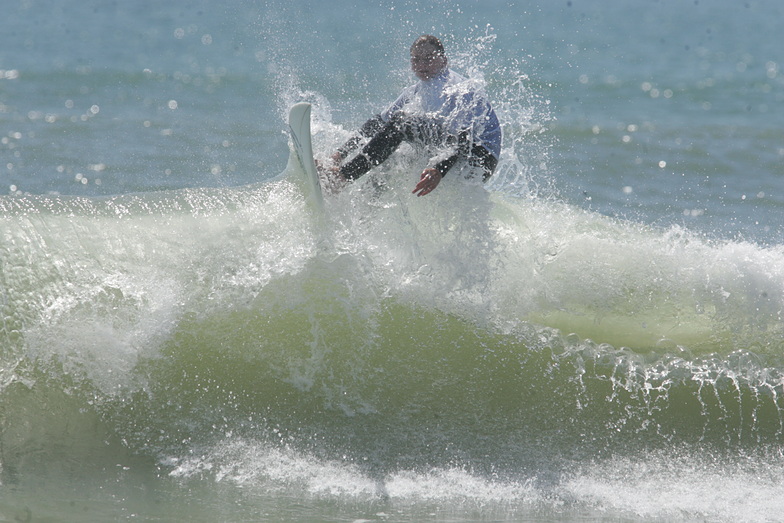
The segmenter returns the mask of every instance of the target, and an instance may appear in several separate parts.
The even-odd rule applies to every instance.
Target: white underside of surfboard
[[[307,197],[318,211],[323,211],[324,203],[322,190],[313,154],[311,131],[311,103],[301,102],[292,106],[289,113],[289,125],[294,153],[301,169],[303,184]]]

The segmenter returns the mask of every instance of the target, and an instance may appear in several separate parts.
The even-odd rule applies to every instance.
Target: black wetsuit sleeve
[[[435,169],[440,173],[442,178],[446,175],[449,170],[455,165],[461,156],[460,152],[457,152],[452,155],[444,160],[435,165]]]
[[[372,137],[380,131],[384,126],[384,120],[380,114],[371,118],[362,125],[357,134],[351,138],[342,146],[336,151],[340,155],[341,161],[345,159],[353,151],[359,146],[363,139]]]
[[[470,143],[467,131],[462,131],[458,137],[458,144],[456,152],[437,164],[434,168],[440,173],[443,178],[452,167],[457,163],[460,158],[466,158],[471,166],[483,168],[483,181],[486,181],[493,173],[497,165],[498,161],[484,146]]]

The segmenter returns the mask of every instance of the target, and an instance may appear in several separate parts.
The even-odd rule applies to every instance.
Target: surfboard
[[[311,131],[311,103],[302,102],[292,106],[289,113],[289,125],[294,153],[300,165],[307,197],[319,211],[323,211],[324,203],[322,190],[313,155]]]

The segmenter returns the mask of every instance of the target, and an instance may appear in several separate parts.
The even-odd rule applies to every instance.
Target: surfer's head
[[[446,69],[448,61],[442,43],[437,37],[430,35],[422,35],[413,43],[410,49],[411,61],[411,69],[420,80],[429,80],[438,76]]]

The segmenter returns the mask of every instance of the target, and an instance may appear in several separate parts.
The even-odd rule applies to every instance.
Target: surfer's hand
[[[334,158],[332,163],[326,166],[320,164],[320,162],[316,161],[317,170],[323,187],[328,193],[333,194],[340,192],[346,184],[346,181],[340,173],[340,168],[338,163],[334,163]]]
[[[340,152],[334,152],[330,158],[333,164],[336,165],[340,165],[344,158],[343,157]]]
[[[417,196],[423,196],[433,191],[437,187],[441,180],[442,176],[439,171],[434,168],[427,168],[421,173],[420,180],[412,192],[417,194]]]

